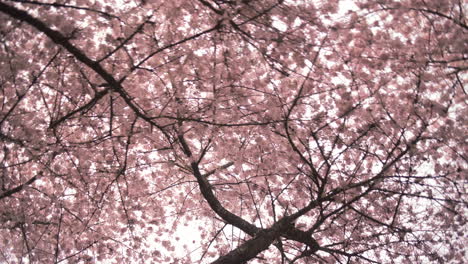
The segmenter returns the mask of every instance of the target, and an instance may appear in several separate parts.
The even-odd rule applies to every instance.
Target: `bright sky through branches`
[[[0,263],[409,263],[465,263],[467,184],[467,42],[466,4],[459,0],[300,1],[276,0],[173,0],[37,1],[9,0],[0,3]]]

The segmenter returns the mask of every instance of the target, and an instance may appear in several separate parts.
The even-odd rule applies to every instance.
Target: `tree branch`
[[[203,196],[207,201],[213,211],[220,216],[223,220],[232,225],[240,229],[251,236],[253,236],[261,230],[254,225],[249,223],[245,220],[229,211],[222,206],[220,202],[216,197],[213,192],[211,184],[208,182],[207,178],[203,176],[200,170],[197,162],[191,162],[191,166],[193,174],[197,180],[201,192]],[[183,151],[188,157],[192,157],[192,153],[189,147],[182,134],[178,134],[178,138],[181,144]]]
[[[20,192],[23,188],[31,184],[37,179],[37,175],[35,175],[26,182],[17,186],[17,187],[10,189],[0,194],[0,200],[11,196],[16,193]],[[40,172],[39,176],[41,174]]]

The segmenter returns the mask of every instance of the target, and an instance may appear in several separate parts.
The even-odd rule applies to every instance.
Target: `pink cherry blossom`
[[[0,263],[466,263],[466,240],[467,104],[467,38],[466,7],[460,0],[362,0],[358,1],[228,0],[29,1],[11,0],[0,3]]]

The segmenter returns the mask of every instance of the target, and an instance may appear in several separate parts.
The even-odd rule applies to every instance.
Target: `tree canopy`
[[[468,31],[465,2],[461,0],[296,0],[104,0],[1,0],[0,11],[0,263],[388,263],[466,263],[467,173],[467,129]]]

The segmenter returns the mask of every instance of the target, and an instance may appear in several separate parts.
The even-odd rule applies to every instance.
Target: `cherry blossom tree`
[[[459,0],[358,0],[354,1],[284,0],[105,0],[0,0],[0,263],[465,263],[467,203],[467,131],[468,27],[466,21],[466,2]]]

